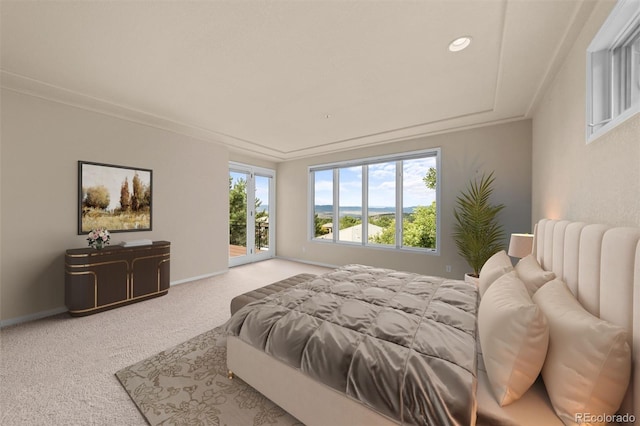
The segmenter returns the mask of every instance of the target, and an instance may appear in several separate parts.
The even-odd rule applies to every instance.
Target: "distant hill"
[[[339,217],[346,216],[362,217],[362,208],[358,206],[344,206],[339,208]],[[369,216],[374,215],[395,214],[395,207],[369,207],[368,210]],[[333,213],[333,205],[315,205],[315,212],[321,217],[330,217]],[[415,210],[416,206],[403,208],[403,213],[410,214]]]
[[[340,208],[340,217],[345,216],[361,217],[362,213],[361,207],[357,206],[344,206]],[[375,215],[395,214],[395,207],[369,207],[368,210],[370,216]],[[331,217],[333,213],[333,205],[315,205],[315,212],[321,217]],[[403,214],[412,214],[417,206],[403,208]],[[257,211],[268,211],[268,205],[263,204],[257,208]]]

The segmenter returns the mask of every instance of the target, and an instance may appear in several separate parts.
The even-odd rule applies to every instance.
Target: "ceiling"
[[[282,161],[415,137],[530,117],[544,90],[594,7],[592,1],[570,0],[281,1],[64,1],[2,1],[0,6],[2,87],[59,101],[227,145],[232,149],[276,161]],[[455,54],[448,51],[449,42],[462,35],[472,36],[471,47]]]

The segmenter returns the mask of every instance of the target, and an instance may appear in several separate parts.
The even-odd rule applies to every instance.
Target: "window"
[[[640,2],[632,0],[620,0],[594,38],[587,51],[587,142],[590,142],[640,111]]]
[[[440,148],[430,150],[314,166],[309,167],[310,197],[310,238],[314,241],[406,250],[418,250],[437,253],[438,243],[439,172]]]

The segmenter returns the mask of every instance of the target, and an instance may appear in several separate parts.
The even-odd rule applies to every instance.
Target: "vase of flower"
[[[99,250],[103,249],[106,244],[109,244],[110,235],[107,229],[103,228],[97,228],[99,229],[94,229],[89,232],[87,240],[89,246]]]

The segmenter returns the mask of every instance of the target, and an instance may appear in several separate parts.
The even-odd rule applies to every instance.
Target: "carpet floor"
[[[167,295],[157,298],[84,317],[74,318],[64,314],[0,329],[0,424],[9,426],[74,425],[142,426],[148,424],[114,374],[124,368],[211,330],[229,319],[230,300],[238,295],[299,273],[321,274],[329,269],[280,259],[273,259],[253,264],[231,268],[227,273],[171,287]],[[229,422],[227,426],[240,426]]]
[[[116,376],[144,416],[151,425],[261,425],[304,426],[299,421],[237,377],[231,380],[227,377],[226,352],[226,336],[221,327],[217,327],[185,342],[117,372]]]

